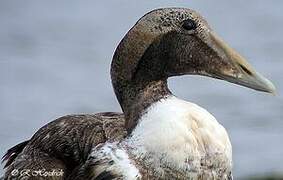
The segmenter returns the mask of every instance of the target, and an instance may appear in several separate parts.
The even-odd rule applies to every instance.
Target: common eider
[[[185,8],[164,8],[154,10],[146,14],[132,27],[119,44],[114,54],[111,66],[111,77],[115,93],[124,114],[110,112],[94,114],[65,116],[51,122],[38,130],[31,139],[17,145],[9,150],[3,158],[7,161],[6,166],[5,179],[18,179],[22,178],[41,179],[90,179],[94,180],[123,179],[133,180],[138,179],[232,179],[232,147],[226,130],[209,112],[195,104],[183,100],[173,95],[168,88],[167,79],[172,76],[189,75],[203,75],[227,81],[261,91],[272,93],[276,90],[271,82],[255,71],[242,56],[230,47],[214,33],[204,18],[195,11]],[[63,172],[60,176],[42,176],[38,174],[34,175],[38,170],[50,171],[59,170]],[[29,174],[21,174],[22,170],[29,170]]]

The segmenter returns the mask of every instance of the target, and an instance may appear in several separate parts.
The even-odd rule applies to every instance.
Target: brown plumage
[[[261,76],[248,64],[244,58],[231,48],[217,36],[202,17],[195,11],[184,8],[164,8],[151,11],[142,17],[129,31],[119,44],[114,54],[111,66],[111,78],[115,93],[124,114],[114,113],[102,113],[91,115],[73,115],[60,118],[44,126],[28,141],[18,145],[8,151],[4,158],[7,162],[7,170],[5,174],[6,179],[18,178],[21,174],[13,175],[13,171],[26,169],[33,170],[43,169],[47,170],[58,169],[64,173],[60,176],[48,176],[49,179],[133,179],[204,179],[210,178],[223,179],[231,179],[232,158],[230,141],[224,128],[217,123],[210,114],[200,108],[195,108],[194,116],[189,112],[191,107],[195,107],[173,97],[167,85],[168,77],[190,74],[207,76],[228,81],[261,91],[271,92],[275,90],[271,82]],[[139,128],[144,116],[146,120],[157,119],[157,122],[164,123],[167,131],[182,143],[188,143],[183,146],[172,141],[163,140],[163,137],[169,135],[159,128],[159,123],[149,134],[145,133],[152,126],[147,124],[143,127]],[[171,117],[178,126],[175,127],[167,121],[167,116],[181,112],[181,120],[175,117]],[[185,147],[184,152],[194,152],[175,159],[177,147]],[[144,144],[143,138],[149,140],[156,135],[159,139],[153,139],[154,144]],[[157,103],[162,108],[157,111],[150,107]],[[170,114],[166,114],[167,110],[171,110],[176,105],[182,110],[176,109]],[[145,116],[152,110],[161,114],[152,113],[150,117]],[[219,147],[223,151],[210,155],[219,149],[211,147]],[[181,134],[183,125],[189,128]],[[155,162],[159,167],[149,167]],[[158,145],[163,145],[157,153]],[[190,157],[197,157],[197,162],[193,163],[195,159]],[[207,146],[201,149],[201,144]],[[196,121],[193,128],[192,121]],[[169,103],[163,106],[162,102]],[[204,154],[200,157],[200,152]],[[37,176],[36,179],[43,178]]]
[[[7,179],[12,179],[19,178],[19,176],[11,176],[11,174],[14,169],[20,170],[35,170],[44,169],[47,171],[51,171],[54,169],[65,171],[63,176],[53,176],[48,178],[53,179],[66,179],[75,169],[80,167],[87,159],[91,149],[100,143],[104,143],[106,141],[114,141],[122,139],[126,135],[126,131],[124,129],[124,115],[117,113],[107,112],[105,113],[78,115],[71,115],[65,116],[51,122],[39,129],[31,139],[10,149],[5,156],[5,160],[8,160],[6,164],[7,168],[5,175]],[[39,175],[36,179],[40,179]],[[46,179],[46,177],[42,177],[42,179]]]

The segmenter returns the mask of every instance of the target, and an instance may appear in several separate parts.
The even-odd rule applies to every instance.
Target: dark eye
[[[197,26],[196,25],[196,24],[193,20],[189,19],[187,19],[183,21],[182,26],[184,29],[189,30],[195,30]]]

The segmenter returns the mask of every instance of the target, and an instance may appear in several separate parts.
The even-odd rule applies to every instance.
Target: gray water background
[[[136,21],[143,14],[155,8],[172,6],[189,7],[199,11],[208,21],[215,31],[233,47],[243,54],[256,69],[273,81],[277,88],[277,96],[269,95],[221,81],[203,77],[187,76],[171,78],[169,84],[172,91],[178,96],[186,100],[194,102],[211,112],[228,131],[233,145],[234,173],[235,179],[249,175],[271,173],[283,171],[283,78],[283,1],[275,0],[247,0],[229,1],[225,0],[213,1],[200,0],[196,1],[176,1],[162,0],[148,1],[126,0],[96,1],[50,0],[46,1],[30,0],[21,1],[9,0],[0,0],[0,155],[2,156],[8,148],[31,137],[40,127],[54,119],[67,114],[88,113],[107,111],[120,111],[110,83],[109,67],[112,55],[118,43],[127,31]],[[1,166],[0,174],[4,173]]]

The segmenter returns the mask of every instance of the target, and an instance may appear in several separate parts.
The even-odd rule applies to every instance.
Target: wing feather
[[[23,142],[11,148],[3,157],[3,161],[7,161],[5,167],[6,167],[5,178],[9,178],[13,170],[22,170],[24,169],[35,170],[46,169],[44,170],[59,169],[64,170],[64,176],[60,177],[56,179],[63,179],[73,172],[72,171],[85,163],[92,148],[109,140],[112,141],[122,139],[126,134],[124,127],[125,122],[123,114],[118,113],[106,112],[106,113],[79,115],[68,115],[55,120],[40,128],[30,140]]]

